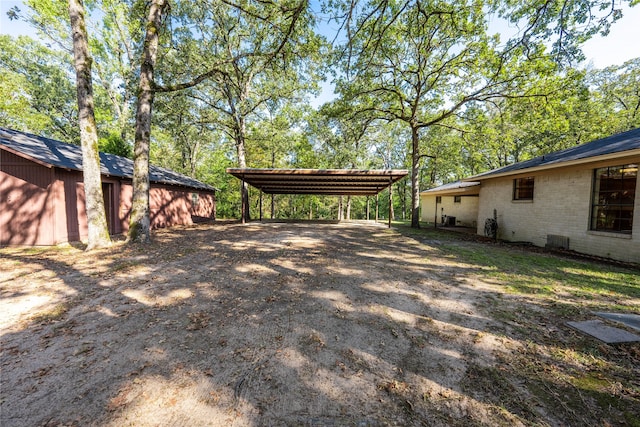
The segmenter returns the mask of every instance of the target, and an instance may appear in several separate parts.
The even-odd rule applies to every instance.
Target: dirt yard
[[[439,239],[418,237],[374,224],[300,223],[216,223],[157,231],[149,246],[129,246],[119,243],[110,249],[86,253],[74,247],[46,249],[0,249],[1,426],[317,426],[586,425],[621,425],[640,421],[639,346],[600,349],[619,369],[620,380],[606,391],[625,405],[603,403],[580,389],[574,402],[562,398],[553,382],[554,365],[546,352],[571,351],[572,343],[591,340],[566,327],[546,306],[505,292],[503,283],[483,279],[484,268],[463,261],[439,249]],[[484,243],[461,241],[469,250],[484,251]],[[529,332],[518,329],[520,315],[533,323]],[[577,371],[591,365],[574,357]],[[553,347],[544,343],[545,336],[555,342]]]

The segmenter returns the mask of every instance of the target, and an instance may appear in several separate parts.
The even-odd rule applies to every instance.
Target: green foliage
[[[98,142],[99,151],[101,152],[108,153],[124,157],[131,158],[133,157],[132,147],[125,141],[122,138],[119,134],[110,133],[104,138],[100,138]]]
[[[584,59],[581,49],[582,44],[596,34],[606,36],[609,32],[612,24],[622,17],[621,7],[624,2],[632,6],[638,3],[637,0],[624,0],[620,2],[611,2],[604,0],[564,0],[556,2],[532,1],[528,2],[510,1],[494,3],[498,16],[520,29],[519,33],[510,40],[509,45],[521,45],[528,48],[529,43],[552,42],[552,54],[556,62],[569,65],[574,64]]]
[[[411,143],[407,150],[411,163],[412,186],[411,191],[412,226],[419,227],[419,177],[423,156],[438,157],[431,153],[439,150],[424,144],[428,139],[422,137],[435,126],[450,128],[456,126],[455,117],[464,107],[473,102],[489,102],[502,97],[529,96],[524,85],[533,75],[544,75],[553,72],[553,64],[545,58],[543,44],[529,45],[526,54],[521,46],[501,47],[498,39],[487,34],[486,12],[492,5],[481,1],[460,0],[453,2],[430,0],[402,3],[370,2],[363,6],[356,19],[347,21],[349,39],[341,51],[343,77],[338,86],[344,98],[350,101],[357,99],[358,110],[381,120],[402,122],[409,128]]]
[[[75,85],[72,79],[72,70],[69,56],[65,53],[49,48],[30,38],[22,36],[15,38],[0,34],[0,67],[3,77],[0,83],[2,91],[0,117],[4,126],[41,133],[70,142],[79,143],[79,131],[77,127],[77,106],[75,96]]]
[[[322,6],[344,31],[333,47],[314,29],[318,19],[306,2],[241,2],[173,1],[160,33],[150,161],[196,178],[218,188],[218,213],[221,218],[239,216],[239,181],[225,173],[226,167],[377,168],[411,168],[414,182],[406,180],[395,187],[393,201],[397,219],[412,215],[417,191],[494,168],[640,126],[640,58],[602,70],[582,69],[566,66],[580,56],[579,45],[593,34],[607,31],[620,14],[611,3],[564,0],[559,3],[469,0],[447,2],[432,0],[346,2],[329,0]],[[78,142],[76,95],[71,65],[69,27],[65,2],[46,0],[27,2],[28,10],[11,9],[12,19],[24,19],[36,28],[42,41],[0,35],[0,125],[41,134],[69,142]],[[148,2],[115,0],[86,1],[90,45],[93,58],[95,109],[101,151],[130,157],[134,126],[133,114]],[[300,196],[275,196],[275,217],[300,218],[336,218],[339,203],[336,197]],[[331,72],[339,98],[314,111],[307,100],[318,92],[320,79]],[[510,40],[501,40],[487,30],[489,15],[511,21],[522,30]],[[352,218],[365,216],[366,198],[351,198]],[[254,218],[259,214],[259,193],[251,189],[249,205]],[[263,197],[263,215],[270,216],[271,197]],[[387,196],[382,195],[380,211],[386,213]]]
[[[591,70],[588,74],[587,78],[592,89],[594,109],[599,109],[600,123],[601,127],[605,133],[614,133],[640,127],[640,58],[635,58],[621,65],[607,67],[603,70]]]

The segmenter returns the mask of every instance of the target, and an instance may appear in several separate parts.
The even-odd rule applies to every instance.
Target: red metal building
[[[18,131],[0,128],[0,245],[50,245],[81,240],[87,237],[87,220],[85,210],[81,147]],[[203,220],[216,219],[215,188],[191,178],[166,169],[150,166],[150,215],[152,229],[182,224],[186,225]],[[112,235],[127,232],[131,207],[133,161],[123,157],[100,153],[103,189],[108,226]]]

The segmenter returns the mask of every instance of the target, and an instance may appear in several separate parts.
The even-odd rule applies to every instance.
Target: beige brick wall
[[[456,225],[471,227],[476,225],[478,214],[479,197],[469,196],[461,196],[461,203],[454,203],[454,196],[441,196],[441,202],[437,205],[438,224],[441,220],[441,215],[456,216]],[[436,206],[435,205],[436,195],[421,194],[421,221],[433,223],[435,215]]]
[[[623,261],[640,262],[640,183],[637,184],[632,235],[627,235],[589,231],[593,168],[583,168],[566,169],[532,174],[535,178],[533,201],[512,201],[513,181],[514,177],[499,178],[482,181],[480,192],[480,201],[478,211],[478,234],[484,234],[485,219],[493,217],[493,208],[497,210],[499,232],[498,237],[503,240],[530,242],[538,246],[545,246],[549,234],[569,237],[569,248],[578,252],[617,259]]]

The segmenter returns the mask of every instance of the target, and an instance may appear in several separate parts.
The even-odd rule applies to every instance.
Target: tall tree
[[[372,115],[356,114],[357,106],[346,103],[341,98],[329,103],[325,104],[320,108],[318,116],[319,122],[317,129],[317,136],[321,151],[331,167],[336,168],[368,168],[372,160],[368,157],[368,148],[372,141],[367,136],[371,133],[371,129],[376,117]],[[351,213],[352,197],[347,195],[346,200],[340,195],[338,209],[338,220],[351,219]]]
[[[152,0],[149,9],[146,25],[146,30],[141,63],[136,118],[133,175],[133,193],[128,241],[147,243],[150,239],[150,213],[149,192],[150,188],[149,175],[149,153],[151,137],[151,129],[152,111],[155,94],[155,88],[154,71],[158,54],[159,36],[163,17],[168,5],[167,0]]]
[[[585,59],[581,49],[582,44],[594,35],[599,34],[605,36],[609,33],[611,26],[623,16],[623,4],[634,6],[638,4],[638,0],[622,0],[618,1],[602,0],[558,0],[554,1],[542,0],[524,1],[520,0],[493,3],[499,17],[509,22],[511,26],[518,29],[517,33],[508,43],[513,44],[520,44],[526,51],[531,46],[535,49],[539,43],[552,43],[551,54],[557,63],[571,66]]]
[[[601,70],[590,70],[587,77],[591,86],[592,93],[600,111],[606,112],[607,117],[602,124],[603,131],[613,133],[629,130],[640,126],[640,58],[634,58],[620,65],[614,65]]]
[[[91,71],[91,59],[84,15],[84,6],[81,0],[69,0],[69,14],[73,39],[74,65],[75,65],[78,108],[78,120],[82,150],[83,176],[88,229],[88,241],[87,250],[108,246],[111,242],[107,225],[101,181],[101,177],[97,130],[94,112],[94,104]]]
[[[116,142],[115,135],[119,136],[119,145],[130,145],[133,141],[133,102],[135,98],[139,64],[137,60],[144,30],[144,18],[141,16],[143,12],[137,3],[118,0],[94,0],[96,11],[96,19],[92,22],[93,36],[91,40],[91,48],[94,59],[94,80],[104,95],[104,102],[110,106],[112,111],[112,120],[105,126],[108,130],[111,141]]]
[[[22,19],[34,27],[43,43],[42,47],[37,47],[36,41],[26,45],[30,50],[21,55],[14,52],[11,56],[12,68],[18,68],[29,72],[30,78],[26,87],[43,102],[40,111],[48,111],[52,121],[60,130],[44,130],[48,135],[79,144],[79,136],[77,124],[77,103],[74,91],[75,82],[71,82],[71,74],[66,69],[73,61],[73,47],[69,29],[69,16],[68,3],[55,0],[31,0],[25,2],[29,7],[29,11],[23,12],[16,7],[12,8],[9,14],[11,19]],[[93,0],[84,5],[85,28],[92,28],[94,34],[88,39],[89,49],[92,53],[92,78],[99,83],[93,86],[96,116],[100,118],[97,123],[99,138],[112,134],[114,129],[121,135],[120,105],[115,105],[121,89],[129,88],[129,84],[121,86],[117,82],[127,82],[127,76],[134,73],[110,74],[101,78],[104,69],[112,70],[111,62],[116,62],[116,58],[123,55],[112,54],[111,40],[116,32],[107,27],[109,20],[113,21],[110,5],[118,4],[119,9],[124,9],[124,3],[117,0]],[[48,52],[49,58],[36,59],[41,53]],[[72,114],[66,104],[75,104]],[[69,125],[75,132],[65,131]],[[38,106],[41,102],[34,102],[33,106]],[[92,14],[98,8],[98,13]]]
[[[484,9],[489,6],[482,1],[462,0],[454,2],[443,2],[436,0],[408,0],[400,3],[375,2],[363,11],[350,30],[351,38],[344,50],[346,54],[344,64],[346,78],[353,77],[342,85],[345,96],[356,98],[369,98],[367,110],[374,112],[383,120],[404,122],[410,131],[411,145],[409,151],[411,160],[412,216],[412,227],[419,227],[419,175],[422,159],[429,154],[422,147],[421,131],[433,126],[451,126],[451,120],[468,102],[485,101],[504,96],[513,96],[517,91],[518,83],[535,70],[530,64],[522,64],[522,47],[509,47],[500,52],[497,39],[488,36]],[[529,59],[541,55],[541,47],[537,51],[529,50]]]
[[[0,81],[0,125],[36,133],[78,144],[79,136],[76,90],[72,77],[73,71],[71,64],[72,57],[67,53],[55,50],[26,36],[14,38],[7,35],[0,35],[0,71],[3,77]],[[65,16],[68,22],[68,10]]]
[[[300,97],[301,92],[315,87],[315,79],[310,78],[315,72],[309,58],[318,59],[321,39],[312,32],[313,17],[308,11],[307,0],[289,3],[259,3],[245,2],[212,8],[210,12],[210,26],[202,29],[203,37],[212,40],[211,49],[216,56],[209,61],[213,64],[208,75],[210,80],[199,88],[196,97],[210,107],[217,116],[210,119],[223,128],[236,147],[237,166],[243,168],[248,166],[247,155],[248,121],[267,110],[270,102],[286,99],[292,100]],[[244,218],[249,218],[249,199],[246,184],[242,192],[244,200]]]
[[[134,157],[140,177],[134,181],[134,205],[131,218],[129,240],[149,241],[148,177],[146,183],[142,178],[144,164],[148,167],[150,123],[154,95],[163,92],[171,92],[193,88],[212,80],[212,99],[199,98],[215,109],[221,99],[227,106],[226,112],[230,118],[240,166],[246,166],[246,152],[245,147],[247,114],[253,113],[264,101],[249,96],[258,75],[263,88],[272,82],[261,71],[275,67],[280,56],[294,65],[298,52],[293,52],[290,44],[294,36],[298,36],[300,18],[308,8],[305,0],[290,4],[240,2],[236,4],[219,5],[198,4],[175,12],[186,24],[179,30],[173,30],[183,49],[184,56],[167,53],[163,58],[165,65],[162,79],[167,84],[160,84],[155,78],[151,64],[155,65],[162,13],[166,7],[166,1],[155,0],[151,4],[143,53],[144,59],[141,68],[140,86],[136,119],[136,141]],[[192,70],[184,66],[184,60],[195,60],[199,65]],[[280,68],[281,73],[293,72],[293,66]],[[240,32],[241,37],[232,42],[230,38],[234,32]],[[243,25],[252,21],[259,22],[259,27]],[[234,13],[220,14],[221,8]],[[178,67],[170,67],[177,60]],[[230,21],[230,27],[221,25]],[[190,25],[194,20],[198,21],[196,25]]]

